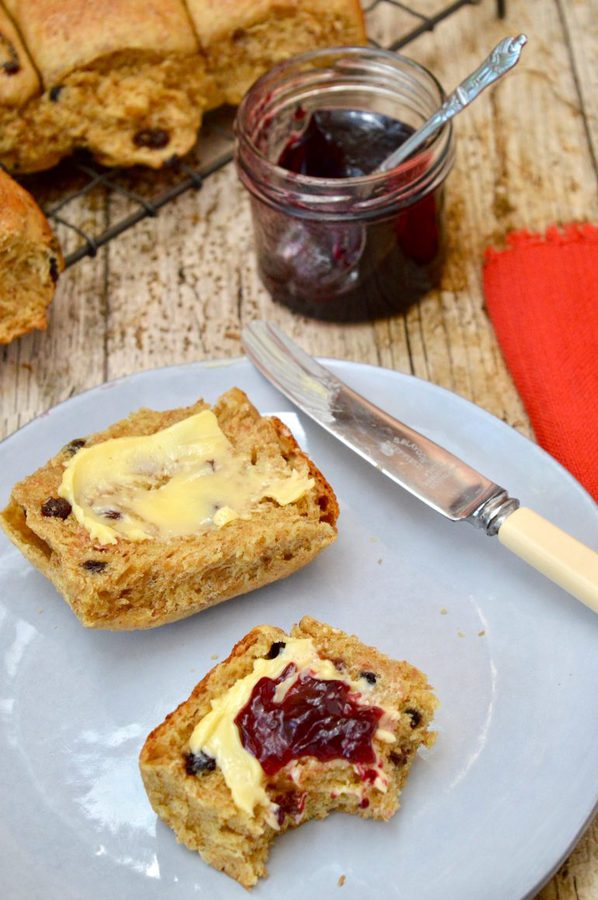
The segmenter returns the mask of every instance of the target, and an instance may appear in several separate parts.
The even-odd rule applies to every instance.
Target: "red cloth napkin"
[[[539,443],[574,475],[598,501],[598,227],[589,224],[549,228],[544,236],[523,231],[508,234],[506,250],[487,249],[484,263],[484,285],[487,307],[508,367],[524,403]]]

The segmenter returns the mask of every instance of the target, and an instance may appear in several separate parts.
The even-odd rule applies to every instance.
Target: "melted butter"
[[[290,663],[294,663],[297,670],[277,686],[275,696],[277,703],[281,701],[302,672],[307,671],[317,679],[344,681],[355,693],[363,694],[363,685],[341,674],[331,661],[320,657],[311,639],[285,638],[286,645],[275,659],[260,658],[255,660],[252,672],[237,681],[222,695],[211,701],[211,710],[199,722],[192,733],[189,743],[191,753],[202,751],[216,760],[236,806],[251,816],[258,805],[265,806],[268,812],[267,821],[274,827],[278,828],[273,810],[276,806],[272,804],[265,788],[265,774],[259,761],[243,747],[238,728],[234,721],[237,715],[248,702],[257,682],[264,677],[276,680]],[[379,790],[387,790],[381,769],[376,766],[371,766],[378,774],[375,785]],[[385,721],[396,720],[395,713],[382,707]],[[385,731],[382,740],[387,740],[389,732]]]
[[[289,471],[282,459],[279,464],[260,459],[255,466],[248,457],[236,452],[222,431],[213,412],[205,410],[152,435],[111,439],[80,450],[66,465],[58,494],[70,502],[77,521],[86,528],[93,540],[103,544],[113,544],[120,537],[135,541],[157,538],[164,539],[189,535],[211,528],[219,528],[240,517],[248,517],[259,502],[270,497],[282,506],[294,502],[314,485],[307,472]]]

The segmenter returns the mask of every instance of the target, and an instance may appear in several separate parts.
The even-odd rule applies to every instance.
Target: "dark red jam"
[[[296,670],[293,664],[288,665],[278,679],[262,678],[256,684],[248,702],[235,718],[243,747],[259,761],[267,776],[273,776],[290,761],[310,755],[323,762],[335,759],[344,759],[360,767],[370,766],[376,762],[372,741],[383,712],[379,707],[359,705],[349,685],[341,681],[318,679],[302,672],[280,703],[275,703],[274,696],[277,686]]]
[[[277,796],[273,799],[278,808],[276,814],[279,825],[283,824],[286,817],[288,816],[296,820],[300,818],[304,810],[307,797],[306,792],[300,792],[292,791]]]
[[[310,117],[302,130],[291,134],[277,162],[281,166],[295,173],[322,178],[344,178],[368,175],[415,131],[412,127],[383,115],[349,110],[316,110]],[[296,117],[300,122],[305,116]]]
[[[300,313],[330,321],[359,321],[384,317],[403,311],[438,282],[440,270],[441,233],[440,228],[441,189],[437,190],[382,217],[324,220],[301,208],[293,209],[294,199],[290,193],[286,214],[272,208],[263,209],[254,217],[260,272],[263,281],[273,298]],[[292,172],[317,178],[351,178],[369,174],[414,132],[409,125],[378,113],[338,109],[320,109],[307,116],[296,117],[298,130],[290,135],[277,160],[278,165]],[[415,178],[415,164],[396,177],[398,184]]]

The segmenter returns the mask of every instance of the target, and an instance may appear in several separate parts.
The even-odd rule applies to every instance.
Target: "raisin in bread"
[[[45,329],[47,325],[47,311],[54,295],[58,277],[63,268],[62,256],[47,220],[28,192],[0,169],[0,344],[9,342],[19,336],[35,329]]]
[[[243,392],[234,388],[222,396],[211,411],[207,403],[162,412],[142,409],[98,434],[71,442],[43,467],[15,486],[0,523],[23,554],[49,578],[86,627],[117,629],[149,628],[182,618],[286,576],[306,564],[335,539],[338,507],[333,491],[312,462],[302,453],[288,429],[276,418],[261,417]],[[201,423],[211,423],[212,433],[192,443],[188,435]],[[119,461],[126,467],[110,482],[112,472],[117,473]],[[244,495],[245,485],[255,493]]]
[[[263,625],[252,630],[234,648],[230,656],[206,675],[189,697],[148,736],[140,755],[140,771],[153,810],[174,830],[178,840],[201,855],[203,860],[249,887],[267,873],[266,861],[271,843],[278,834],[336,810],[387,821],[399,808],[399,795],[419,747],[431,745],[435,736],[428,730],[437,702],[425,676],[409,663],[395,661],[355,638],[306,616],[287,634],[278,628]]]

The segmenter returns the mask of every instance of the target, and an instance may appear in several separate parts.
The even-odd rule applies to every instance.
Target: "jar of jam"
[[[413,61],[390,51],[363,47],[345,47],[306,53],[276,66],[254,84],[240,105],[235,124],[237,170],[250,195],[259,273],[273,299],[302,314],[330,321],[359,321],[397,314],[438,283],[442,254],[441,223],[443,184],[455,158],[451,124],[444,126],[420,151],[396,168],[380,174],[374,170],[441,105],[445,95],[434,75]]]

